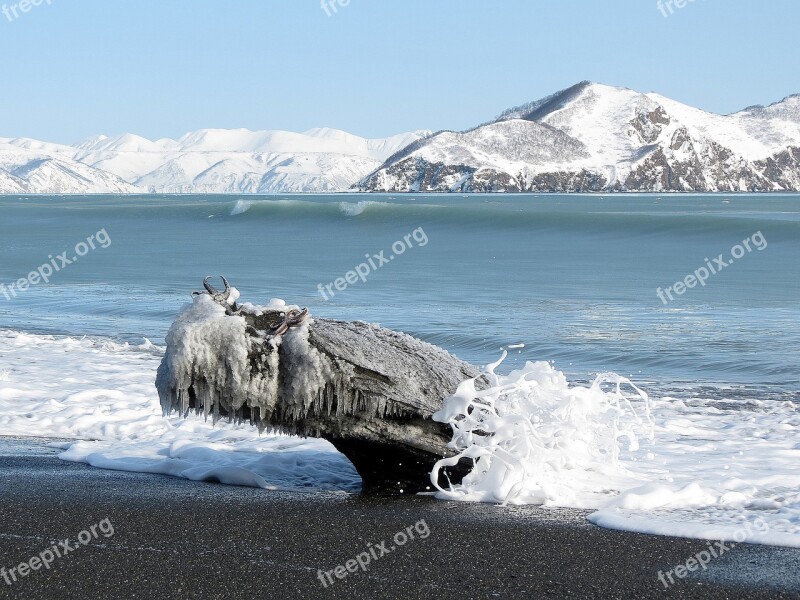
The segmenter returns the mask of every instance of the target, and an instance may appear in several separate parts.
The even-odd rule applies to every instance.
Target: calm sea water
[[[0,328],[41,333],[96,336],[139,342],[144,336],[160,344],[173,317],[206,274],[225,274],[242,293],[242,300],[263,303],[275,296],[307,307],[317,316],[372,321],[416,335],[479,365],[496,360],[503,345],[524,343],[526,348],[512,353],[510,367],[527,360],[549,360],[571,377],[586,381],[596,372],[614,371],[656,388],[677,390],[687,387],[711,390],[708,395],[799,398],[800,381],[800,196],[654,196],[401,196],[328,195],[277,197],[195,196],[87,197],[0,197],[0,282],[8,285],[64,252],[72,259],[77,244],[103,229],[112,243],[89,252],[53,275],[49,284],[38,284],[8,300],[0,291]],[[657,294],[720,255],[728,263],[733,246],[750,239],[750,251],[700,285],[664,304]],[[354,284],[326,301],[318,290],[381,252],[388,258],[399,240],[405,251]],[[760,250],[752,239],[759,231],[767,246]]]

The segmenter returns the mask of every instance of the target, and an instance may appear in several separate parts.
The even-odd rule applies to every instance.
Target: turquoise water
[[[139,342],[144,336],[160,344],[173,317],[206,274],[225,274],[242,293],[242,300],[263,303],[275,296],[307,307],[317,316],[372,321],[416,335],[479,365],[496,360],[503,345],[525,343],[525,348],[511,354],[510,366],[526,360],[550,360],[574,379],[587,380],[596,372],[614,371],[656,388],[710,390],[708,396],[799,397],[800,381],[800,196],[558,196],[399,196],[329,195],[277,197],[194,196],[89,197],[0,197],[0,282],[7,286],[63,252],[71,259],[78,243],[103,230],[110,240],[53,275],[49,284],[37,284],[8,300],[0,291],[0,328],[57,334],[99,336]],[[664,304],[656,291],[673,285],[721,254],[729,261],[732,247],[751,239],[750,251],[699,286]],[[399,240],[405,252],[338,292],[333,282],[382,251],[387,258]],[[318,290],[329,284],[336,295],[326,301]]]

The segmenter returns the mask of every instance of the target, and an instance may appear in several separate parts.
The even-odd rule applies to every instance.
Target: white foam
[[[356,203],[344,202],[340,202],[339,207],[340,211],[347,216],[354,217],[362,214],[370,206],[378,203],[374,201],[368,201],[360,201]]]
[[[463,456],[477,459],[477,466],[461,485],[439,491],[439,497],[453,500],[522,503],[598,509],[589,519],[598,525],[639,532],[699,538],[726,539],[800,547],[800,411],[795,403],[753,399],[718,402],[701,399],[649,398],[622,377],[601,375],[591,387],[570,386],[564,376],[547,363],[530,363],[506,376],[496,375],[497,362],[486,369],[492,387],[476,392],[472,381],[465,382],[435,417],[454,426],[453,446]],[[631,389],[625,400],[623,388]]]
[[[148,341],[138,347],[95,340],[25,334],[11,331],[0,331],[0,372],[8,372],[7,379],[0,381],[0,435],[49,437],[77,440],[66,445],[61,458],[109,469],[165,474],[192,479],[277,489],[358,490],[360,479],[351,464],[327,442],[280,435],[259,435],[254,427],[219,424],[215,427],[199,417],[163,417],[154,383],[156,371],[164,351]],[[207,303],[200,301],[197,311],[205,309]]]
[[[648,397],[628,381],[615,375],[600,375],[591,387],[570,387],[564,375],[545,362],[529,363],[505,376],[494,372],[507,355],[504,350],[502,359],[485,370],[491,386],[482,392],[475,389],[475,380],[466,380],[433,419],[450,424],[454,431],[451,447],[460,453],[456,457],[440,461],[430,478],[437,481],[439,467],[454,463],[465,457],[478,461],[476,467],[461,484],[439,492],[442,498],[522,504],[530,503],[591,508],[605,501],[614,491],[611,481],[630,483],[635,479],[619,460],[622,450],[634,451],[639,448],[639,435],[650,435]],[[635,398],[624,395],[621,389],[626,385],[634,392]]]
[[[255,201],[242,200],[238,200],[234,206],[231,210],[230,215],[233,216],[239,215],[247,212],[254,205]]]
[[[478,468],[461,485],[439,491],[439,496],[451,500],[540,504],[595,509],[589,520],[601,526],[653,534],[732,540],[800,547],[800,412],[796,403],[756,399],[719,401],[696,398],[649,398],[618,375],[602,375],[590,386],[570,385],[565,376],[547,363],[531,363],[507,375],[496,374],[500,361],[487,368],[492,387],[479,393],[466,381],[436,416],[456,426],[455,448],[478,461]],[[361,482],[351,464],[327,442],[275,435],[259,436],[253,427],[209,423],[200,418],[163,418],[153,381],[164,350],[146,340],[140,347],[103,341],[0,331],[0,435],[67,438],[62,458],[106,468],[167,474],[187,478],[266,488],[356,490]],[[285,306],[277,300],[269,306]]]

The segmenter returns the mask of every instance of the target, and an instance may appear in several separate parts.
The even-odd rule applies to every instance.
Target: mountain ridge
[[[384,162],[391,154],[430,133],[426,131],[408,132],[385,138],[369,139],[331,128],[317,128],[301,133],[274,130],[254,131],[243,129],[203,129],[187,133],[178,139],[162,138],[155,141],[130,133],[115,136],[95,135],[72,146],[22,138],[0,138],[0,193],[259,193],[328,192],[345,190]],[[51,180],[41,172],[33,178],[26,174],[40,164],[51,163]]]
[[[358,191],[369,192],[741,192],[800,191],[800,94],[793,94],[771,104],[750,106],[727,116],[704,111],[653,92],[643,93],[627,88],[583,81],[547,96],[503,110],[495,118],[463,131],[415,131],[372,140],[331,128],[315,128],[301,133],[275,130],[205,129],[189,132],[179,138],[151,140],[132,133],[93,136],[72,146],[25,138],[0,138],[0,193],[22,194],[147,193],[302,193]]]
[[[583,81],[549,96],[505,110],[494,120],[453,136],[437,132],[395,155],[356,186],[360,191],[385,192],[733,192],[797,191],[800,187],[800,95],[795,94],[767,106],[751,107],[726,116],[703,111],[660,95]],[[534,135],[529,123],[546,126],[562,135]],[[520,146],[519,140],[527,140],[538,147]],[[497,128],[500,123],[507,124],[504,132]]]

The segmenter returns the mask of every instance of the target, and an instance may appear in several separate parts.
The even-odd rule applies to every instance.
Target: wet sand
[[[610,531],[588,524],[582,511],[449,503],[422,497],[391,498],[325,493],[287,493],[192,482],[163,476],[97,470],[87,466],[60,461],[45,440],[0,439],[0,566],[10,570],[61,540],[70,539],[74,547],[78,533],[107,518],[114,525],[113,537],[99,537],[55,560],[49,570],[33,571],[9,585],[0,577],[0,597],[23,598],[337,598],[711,598],[800,598],[800,550],[742,544],[711,563],[707,571],[693,573],[665,589],[657,574],[671,569],[707,547],[704,542]],[[385,541],[384,550],[374,550],[368,568],[337,579],[336,569],[380,546]],[[401,546],[394,545],[398,533],[410,530],[416,533]]]

